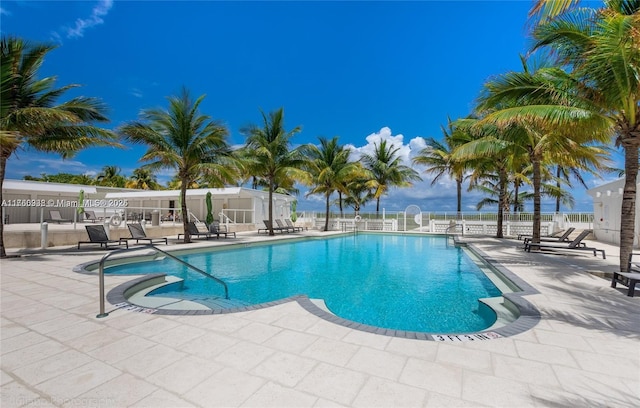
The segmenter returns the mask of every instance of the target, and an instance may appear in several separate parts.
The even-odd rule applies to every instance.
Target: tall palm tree
[[[269,235],[273,237],[273,194],[278,185],[289,186],[293,184],[291,180],[304,177],[302,168],[304,160],[298,149],[291,149],[291,138],[300,131],[301,127],[296,127],[290,131],[286,131],[284,125],[284,110],[281,108],[268,114],[261,111],[262,119],[262,127],[253,124],[242,130],[247,138],[245,148],[253,152],[253,161],[251,165],[255,175],[265,180],[268,186],[269,212]]]
[[[457,160],[453,160],[452,155],[454,149],[469,139],[460,135],[461,131],[456,129],[452,121],[448,120],[447,128],[441,127],[444,138],[443,142],[439,142],[433,138],[424,138],[427,147],[421,149],[418,153],[411,161],[415,164],[426,165],[427,167],[424,173],[435,175],[431,183],[433,187],[442,177],[448,176],[454,179],[456,183],[457,199],[457,210],[458,218],[461,218],[462,186],[464,179],[464,173],[466,168],[465,161]]]
[[[403,164],[401,158],[398,154],[400,148],[396,148],[393,144],[387,146],[387,140],[383,140],[379,144],[374,142],[374,150],[373,154],[363,154],[360,159],[364,167],[371,172],[372,178],[375,182],[376,215],[379,217],[380,202],[381,198],[393,187],[406,187],[411,186],[411,181],[418,181],[422,179],[415,170]]]
[[[516,146],[505,141],[504,132],[490,124],[484,124],[480,119],[469,118],[457,120],[457,125],[473,135],[473,139],[457,147],[452,154],[452,159],[456,161],[466,161],[473,171],[469,177],[469,190],[474,189],[487,183],[493,183],[495,193],[498,197],[497,208],[497,223],[496,238],[503,238],[503,227],[504,213],[509,210],[508,193],[509,175],[521,162],[521,155]]]
[[[479,123],[496,125],[502,133],[504,140],[527,155],[532,168],[533,204],[533,242],[538,242],[540,237],[542,168],[546,154],[553,151],[557,156],[563,154],[577,154],[572,148],[586,144],[605,141],[607,135],[601,131],[607,127],[607,122],[601,115],[593,114],[590,109],[591,102],[577,94],[578,85],[574,77],[559,68],[544,66],[531,71],[523,57],[523,72],[509,72],[493,78],[485,83],[483,93],[479,99],[478,110],[487,113]],[[554,121],[542,119],[553,117]]]
[[[640,18],[640,0],[609,0],[604,2],[605,7],[598,10],[578,8],[567,11],[536,27],[533,34],[535,40],[534,49],[552,48],[560,63],[572,68],[572,72],[580,82],[580,95],[592,102],[590,113],[604,117],[609,123],[609,133],[615,134],[615,145],[623,147],[625,154],[625,179],[621,209],[620,258],[620,270],[626,272],[628,258],[632,251],[635,232],[636,191],[640,142]],[[558,122],[558,118],[548,117],[548,121]]]
[[[59,88],[55,87],[56,77],[38,78],[38,73],[48,52],[56,48],[50,45],[32,44],[16,37],[3,37],[0,41],[0,72],[1,78],[0,101],[0,203],[2,199],[2,186],[5,178],[7,161],[18,149],[28,146],[39,151],[58,153],[64,158],[70,157],[83,148],[94,146],[120,146],[114,133],[93,125],[97,122],[108,122],[105,105],[97,99],[86,97],[77,97],[58,104],[57,100],[69,90],[79,85],[69,85]],[[6,257],[3,235],[4,228],[0,221],[0,257]]]
[[[326,214],[324,231],[328,231],[330,202],[330,196],[336,191],[340,190],[344,184],[354,173],[358,171],[359,167],[355,162],[350,162],[349,158],[351,151],[338,143],[338,137],[335,137],[330,140],[321,137],[319,146],[311,144],[304,146],[301,151],[306,158],[305,169],[309,174],[311,179],[310,183],[313,187],[308,191],[307,195],[316,194],[324,194],[326,203]]]
[[[158,190],[160,187],[158,183],[155,175],[148,169],[144,167],[141,167],[134,170],[132,175],[125,185],[126,188],[131,188],[149,190]]]
[[[141,156],[141,161],[148,161],[147,168],[151,170],[164,169],[174,169],[180,181],[180,197],[185,243],[190,242],[190,235],[187,227],[189,220],[186,197],[186,191],[190,184],[194,182],[205,172],[217,175],[217,182],[221,186],[228,182],[233,182],[235,175],[229,163],[231,151],[227,141],[228,131],[225,126],[206,115],[200,113],[199,107],[206,96],[202,95],[193,101],[187,89],[183,88],[179,95],[168,97],[169,106],[167,110],[159,109],[147,109],[140,114],[140,121],[130,122],[120,127],[119,132],[132,143],[148,145],[148,150]]]

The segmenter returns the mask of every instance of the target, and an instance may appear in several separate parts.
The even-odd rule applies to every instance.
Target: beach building
[[[5,179],[3,184],[2,223],[7,224],[18,224],[39,223],[49,219],[51,210],[57,210],[62,218],[77,221],[83,221],[82,212],[77,209],[82,206],[80,198],[86,204],[84,209],[100,210],[98,206],[107,194],[120,191],[138,191],[130,189],[98,186],[32,181],[9,179]]]
[[[588,190],[587,193],[593,198],[594,212],[594,222],[593,229],[595,238],[600,241],[619,245],[620,241],[621,219],[621,210],[624,182],[624,178],[619,179]],[[636,211],[635,228],[634,247],[640,245],[640,200],[636,200]],[[640,191],[640,182],[637,186],[637,191]]]
[[[86,211],[93,211],[101,218],[109,218],[117,214],[122,220],[151,222],[155,212],[161,221],[180,220],[180,190],[143,190],[84,185],[16,180],[9,179],[4,181],[3,190],[2,220],[4,224],[39,223],[48,219],[50,210],[57,210],[64,219],[81,222],[83,217],[79,207]],[[187,205],[192,220],[205,221],[207,214],[206,194],[211,192],[212,200],[212,214],[215,220],[225,223],[243,224],[253,229],[263,227],[262,220],[268,218],[268,192],[239,187],[187,189]],[[274,218],[291,218],[291,204],[296,198],[287,195],[274,193]]]
[[[211,213],[214,219],[224,224],[234,224],[240,230],[252,230],[263,227],[263,220],[268,219],[269,203],[268,192],[240,187],[228,187],[224,188],[212,188],[188,189],[186,193],[188,208],[191,220],[200,221],[206,220],[208,210],[206,200],[207,194],[211,192]],[[159,212],[160,221],[172,221],[180,218],[180,190],[145,191],[137,190],[135,191],[125,191],[111,192],[105,195],[106,201],[126,203],[126,207],[121,209],[127,219],[143,219],[154,222],[153,212]],[[291,204],[296,198],[288,195],[273,193],[273,204],[274,218],[286,219],[291,217]]]

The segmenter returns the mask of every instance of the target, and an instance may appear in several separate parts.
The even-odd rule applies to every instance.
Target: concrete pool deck
[[[613,272],[618,267],[618,248],[592,240],[587,243],[607,251],[607,260],[583,252],[558,255],[522,252],[516,240],[468,237],[466,241],[534,287],[540,293],[525,297],[541,311],[542,319],[533,329],[510,337],[483,341],[441,342],[405,339],[369,333],[330,323],[306,311],[295,301],[269,308],[223,315],[187,316],[154,315],[116,309],[107,303],[108,317],[98,320],[98,277],[71,272],[76,265],[101,258],[105,250],[62,248],[8,252],[24,256],[0,260],[1,407],[97,406],[102,407],[286,407],[382,406],[386,407],[573,406],[636,407],[640,400],[640,296],[626,297],[626,288],[611,289],[609,281],[589,273]],[[254,233],[238,233],[238,239],[222,239],[188,245],[192,247],[274,239]],[[106,279],[107,291],[133,278],[110,276]],[[312,231],[297,235],[322,235]]]

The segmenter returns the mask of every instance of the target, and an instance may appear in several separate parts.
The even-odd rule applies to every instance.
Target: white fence
[[[406,231],[440,233],[444,234],[452,222],[459,226],[458,231],[463,230],[465,235],[497,235],[497,214],[491,213],[474,212],[470,213],[423,212],[418,214],[392,213],[383,212],[379,215],[372,213],[360,213],[359,218],[353,213],[345,213],[342,218],[335,214],[330,214],[329,229],[336,231],[347,231],[355,229],[362,231]],[[593,213],[581,213],[541,213],[541,234],[550,234],[556,231],[570,227],[578,229],[593,229]],[[533,233],[533,213],[518,213],[516,214],[505,214],[503,218],[503,234],[509,236],[524,234],[528,235]],[[326,217],[325,213],[301,212],[298,218],[320,229],[324,228]]]

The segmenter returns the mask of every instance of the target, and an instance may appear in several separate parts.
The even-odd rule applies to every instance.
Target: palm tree
[[[290,149],[290,139],[302,129],[297,127],[290,131],[286,131],[284,125],[284,110],[281,108],[268,114],[261,112],[263,122],[261,127],[251,125],[242,131],[247,137],[245,148],[253,152],[253,161],[251,165],[254,175],[265,180],[268,186],[269,212],[269,235],[273,237],[273,193],[279,184],[286,188],[293,185],[292,180],[298,178],[304,178],[302,167],[304,160],[298,149]]]
[[[367,176],[367,172],[360,166],[360,168],[358,173],[348,179],[344,185],[345,193],[344,203],[353,208],[356,216],[359,215],[362,206],[366,205],[371,200],[375,199],[375,182]]]
[[[529,17],[532,18],[537,19],[536,23],[538,24],[545,23],[575,6],[581,0],[535,0],[533,6],[529,12]]]
[[[454,149],[458,146],[465,142],[468,138],[460,136],[461,131],[456,129],[452,121],[448,119],[448,124],[447,128],[441,127],[444,138],[443,142],[439,142],[433,138],[424,138],[427,147],[421,149],[418,153],[411,161],[415,164],[426,165],[427,168],[424,173],[435,175],[431,183],[433,187],[442,177],[448,176],[454,179],[456,183],[457,195],[457,210],[458,218],[462,217],[461,216],[462,186],[464,178],[464,174],[466,167],[465,162],[453,160],[452,155]]]
[[[166,168],[175,170],[180,181],[180,197],[185,243],[190,242],[190,235],[187,227],[189,220],[186,197],[186,189],[206,171],[216,174],[219,185],[233,181],[235,176],[229,163],[231,152],[227,141],[228,131],[222,124],[199,112],[199,107],[205,97],[203,94],[195,100],[191,98],[187,89],[183,88],[180,95],[167,98],[169,103],[168,110],[156,109],[147,109],[142,112],[140,121],[127,123],[119,128],[119,132],[132,143],[148,145],[148,149],[140,159],[149,162],[146,167],[151,170]]]
[[[540,237],[542,168],[546,154],[553,151],[557,156],[563,154],[577,154],[572,148],[597,141],[603,141],[607,136],[600,131],[608,125],[601,115],[595,115],[589,110],[590,101],[579,96],[576,91],[578,85],[573,77],[557,67],[542,67],[531,72],[523,57],[523,72],[510,72],[498,76],[485,83],[483,95],[479,99],[478,110],[487,114],[479,123],[496,125],[502,134],[503,140],[527,156],[532,168],[533,201],[533,242],[538,242]],[[556,121],[544,120],[540,117],[555,118]]]
[[[604,2],[606,7],[598,10],[573,8],[536,27],[533,33],[535,41],[534,49],[551,48],[558,57],[559,62],[572,68],[573,75],[580,81],[579,91],[582,97],[592,102],[589,113],[604,118],[608,124],[608,133],[615,135],[615,145],[623,147],[625,154],[625,180],[621,210],[620,255],[620,270],[626,272],[628,259],[633,249],[635,226],[636,191],[640,142],[640,34],[640,21],[637,16],[640,11],[640,0],[613,0]],[[548,121],[558,123],[559,117],[546,116]]]
[[[521,152],[517,151],[517,147],[505,141],[503,133],[495,126],[482,123],[480,119],[470,118],[457,121],[457,125],[474,135],[474,139],[457,147],[452,154],[452,160],[457,161],[466,161],[473,170],[469,178],[469,191],[480,185],[493,184],[494,195],[498,195],[497,208],[497,227],[496,238],[503,238],[503,226],[504,214],[509,208],[508,193],[509,176],[517,162],[518,166],[521,161]]]
[[[98,185],[104,186],[115,187],[124,187],[126,183],[126,179],[120,172],[119,166],[108,165],[103,167],[101,173],[96,176],[96,180]]]
[[[406,187],[411,186],[411,181],[418,181],[422,179],[415,170],[401,163],[401,158],[398,154],[400,148],[396,148],[392,143],[389,147],[386,140],[382,140],[379,144],[374,142],[374,154],[363,154],[360,159],[366,169],[370,171],[375,182],[376,215],[379,217],[380,198],[386,194],[391,187]]]
[[[306,158],[305,168],[310,176],[313,187],[308,191],[307,195],[316,194],[324,194],[326,202],[326,214],[324,231],[328,231],[329,220],[330,198],[332,193],[341,189],[344,184],[354,173],[358,171],[359,166],[354,162],[349,162],[349,158],[351,151],[338,143],[338,137],[335,137],[330,140],[320,137],[320,146],[310,144],[303,147],[301,151]]]
[[[0,203],[2,199],[2,186],[5,178],[7,161],[18,149],[28,146],[38,151],[58,153],[64,158],[69,158],[81,149],[93,146],[120,146],[113,132],[97,127],[92,123],[101,122],[108,122],[105,105],[95,98],[79,97],[57,104],[57,100],[67,91],[79,85],[69,85],[59,88],[55,87],[56,77],[38,78],[38,72],[48,52],[56,47],[49,45],[31,44],[19,38],[13,37],[3,37],[0,41],[1,86],[0,93]],[[0,257],[6,257],[3,235],[4,224],[0,222]]]
[[[132,175],[125,185],[126,188],[131,188],[149,190],[156,190],[160,188],[155,175],[148,169],[144,167],[142,167],[134,170]]]

